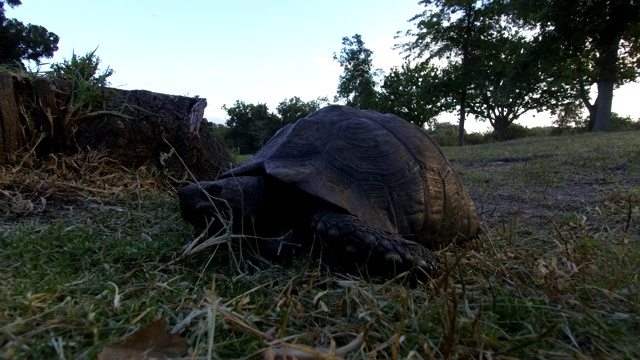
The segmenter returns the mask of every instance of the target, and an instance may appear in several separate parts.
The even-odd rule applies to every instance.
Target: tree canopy
[[[614,88],[623,84],[637,79],[640,66],[640,5],[637,1],[621,0],[513,0],[509,2],[512,15],[538,31],[537,40],[547,48],[546,56],[553,54],[560,65],[554,75],[565,80],[588,109],[590,115],[589,130],[606,131],[611,129],[611,109]],[[597,86],[597,98],[592,102],[589,96],[589,88],[593,85]]]
[[[399,46],[407,54],[407,58],[412,58],[420,63],[442,68],[442,76],[436,79],[440,88],[448,89],[448,93],[441,93],[441,97],[447,97],[451,100],[444,103],[449,106],[440,110],[450,111],[457,102],[459,114],[458,145],[462,145],[464,132],[464,125],[469,104],[469,92],[472,86],[471,82],[479,74],[474,69],[477,62],[481,61],[483,51],[499,21],[492,10],[485,2],[469,0],[422,0],[420,2],[426,9],[409,20],[415,22],[416,29],[408,31],[406,35],[414,39]]]
[[[441,89],[433,94],[449,101],[441,101],[440,111],[451,111],[456,103],[459,111],[458,144],[462,146],[466,113],[474,115],[477,119],[489,121],[498,138],[503,138],[507,127],[528,111],[554,109],[561,98],[565,96],[566,86],[560,82],[552,80],[549,71],[550,63],[539,50],[528,28],[519,26],[505,16],[508,8],[503,1],[445,0],[422,0],[426,10],[413,17],[416,29],[406,32],[412,39],[398,46],[407,54],[407,58],[425,64],[425,68],[434,67],[439,68],[439,76],[433,76],[434,88]]]
[[[414,124],[422,127],[434,125],[436,116],[442,112],[451,108],[450,98],[444,94],[445,89],[439,85],[437,69],[425,63],[414,65],[408,62],[401,66],[392,69],[385,77],[379,97],[379,109],[384,112],[393,113]]]
[[[328,99],[325,97],[320,98],[306,102],[302,100],[299,97],[295,96],[284,100],[278,104],[276,111],[280,119],[282,126],[292,123],[316,111],[324,104],[328,104]]]
[[[526,112],[547,110],[557,113],[581,100],[590,113],[589,130],[607,130],[611,128],[611,106],[614,88],[626,82],[637,80],[640,61],[640,3],[626,0],[607,1],[603,0],[513,0],[509,1],[473,0],[421,0],[426,9],[412,18],[416,28],[405,33],[411,39],[399,45],[409,59],[439,67],[441,76],[431,78],[448,91],[441,96],[449,96],[457,100],[459,112],[459,145],[462,138],[466,112],[490,122],[500,139],[507,127]],[[597,84],[598,97],[592,102],[589,96],[589,88]]]
[[[297,97],[282,100],[276,108],[276,113],[272,113],[266,104],[252,104],[237,100],[232,107],[222,106],[228,116],[226,123],[226,129],[216,129],[217,133],[222,134],[230,147],[237,150],[241,153],[254,153],[264,145],[280,128],[314,112],[327,102],[327,98],[320,98],[306,102]]]
[[[35,62],[39,62],[41,58],[50,58],[58,48],[59,37],[42,26],[30,24],[25,25],[21,22],[15,19],[6,19],[4,4],[14,7],[21,5],[21,1],[17,0],[0,0],[0,64],[7,64],[16,65],[23,67],[21,60],[30,60]]]
[[[378,83],[376,79],[382,72],[378,70],[373,71],[372,58],[373,52],[364,46],[364,42],[360,34],[356,34],[351,37],[343,37],[342,42],[343,47],[340,52],[339,56],[334,53],[334,60],[338,61],[344,72],[340,77],[335,101],[345,100],[346,105],[356,108],[376,110],[378,107],[378,92],[376,89]]]

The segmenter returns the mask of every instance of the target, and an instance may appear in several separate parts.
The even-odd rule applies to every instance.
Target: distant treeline
[[[240,154],[249,154],[254,153],[260,148],[282,127],[310,114],[328,103],[326,97],[306,102],[297,97],[293,97],[282,101],[277,107],[275,113],[270,111],[266,104],[253,104],[237,101],[230,107],[224,107],[228,116],[226,124],[209,123],[214,134],[225,141],[232,150]],[[580,121],[573,123],[563,123],[555,122],[555,126],[530,128],[514,123],[507,128],[501,139],[496,136],[495,132],[490,131],[483,133],[476,132],[464,133],[464,143],[470,145],[537,136],[547,136],[568,135],[587,132],[588,119],[584,118]],[[431,122],[425,130],[442,146],[455,146],[457,141],[458,125],[444,122]],[[640,119],[633,120],[630,116],[623,117],[612,112],[612,131],[640,130]]]

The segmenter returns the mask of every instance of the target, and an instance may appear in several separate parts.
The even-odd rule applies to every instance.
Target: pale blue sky
[[[7,17],[14,17],[23,22],[41,25],[60,36],[59,49],[53,58],[44,62],[58,62],[71,57],[72,52],[83,55],[98,47],[97,53],[104,66],[109,66],[116,72],[110,79],[112,86],[124,89],[141,89],[170,94],[205,97],[209,103],[204,116],[216,122],[224,121],[226,115],[220,106],[231,105],[237,100],[253,103],[267,103],[273,112],[280,101],[297,95],[307,101],[322,96],[334,97],[341,69],[331,56],[341,50],[341,37],[361,34],[366,46],[374,52],[374,66],[386,71],[392,66],[402,64],[401,56],[390,48],[397,42],[393,38],[396,32],[413,27],[407,20],[423,9],[415,0],[230,0],[192,1],[138,0],[23,0],[23,4],[15,8],[7,7]],[[640,86],[633,84],[616,91],[614,98],[614,111],[637,118],[640,114],[637,104]],[[544,124],[545,115],[518,121],[527,127]],[[489,124],[470,121],[467,128],[472,131],[485,129]]]

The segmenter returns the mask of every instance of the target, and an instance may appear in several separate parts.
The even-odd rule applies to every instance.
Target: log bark
[[[0,73],[0,164],[12,162],[16,162],[16,156],[24,143],[21,131],[20,114],[14,90],[14,77],[9,73]]]
[[[136,167],[148,164],[182,175],[187,168],[197,180],[206,179],[215,179],[221,173],[235,164],[227,148],[222,141],[216,138],[207,126],[203,116],[206,100],[202,99],[156,93],[144,90],[134,90],[130,91],[111,89],[111,99],[105,104],[105,110],[124,115],[100,115],[82,120],[75,134],[75,140],[79,148],[89,148],[109,151],[110,156],[126,166]]]
[[[110,157],[126,167],[152,166],[168,171],[177,179],[213,180],[222,172],[235,165],[226,145],[211,132],[203,115],[206,104],[205,99],[163,94],[144,90],[104,89],[105,101],[97,111],[95,105],[90,112],[70,114],[68,90],[64,83],[52,82],[44,77],[30,81],[1,74],[0,82],[0,165],[12,163],[26,154],[20,154],[20,149],[32,147],[37,156],[44,156],[51,153],[73,153],[90,150],[106,151]]]

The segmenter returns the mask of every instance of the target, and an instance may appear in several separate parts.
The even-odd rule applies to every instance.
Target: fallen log
[[[212,180],[235,163],[223,141],[215,137],[203,116],[206,105],[206,99],[156,93],[144,90],[125,90],[109,88],[102,89],[100,101],[92,104],[73,104],[72,91],[66,83],[41,77],[33,79],[9,73],[1,73],[0,78],[0,165],[15,163],[31,152],[39,157],[52,153],[72,154],[81,151],[94,150],[107,152],[108,156],[126,167],[152,166],[167,171],[179,178],[192,175],[195,180]]]

